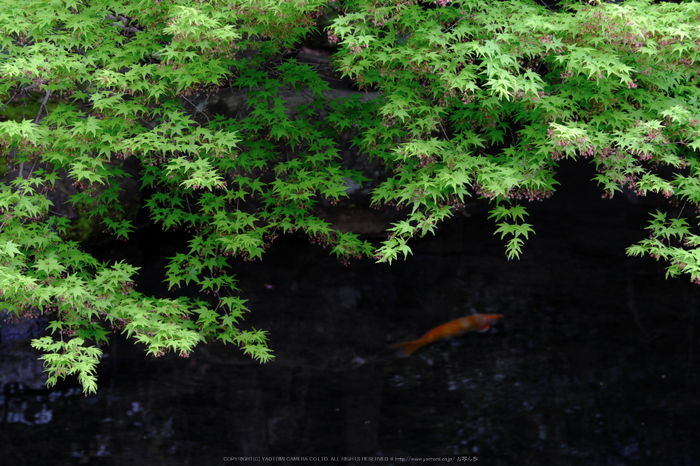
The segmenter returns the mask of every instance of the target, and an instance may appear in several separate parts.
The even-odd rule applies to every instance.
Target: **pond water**
[[[263,457],[276,457],[274,464],[310,464],[314,458],[323,463],[366,464],[362,457],[386,464],[411,464],[430,457],[487,465],[621,465],[646,464],[687,465],[700,463],[700,414],[697,345],[698,288],[685,279],[665,280],[663,267],[651,260],[626,258],[623,248],[645,236],[646,212],[655,207],[631,203],[624,196],[602,201],[589,170],[572,166],[564,170],[562,189],[550,200],[529,206],[537,235],[526,244],[522,260],[508,262],[483,205],[469,206],[470,215],[459,217],[443,227],[436,237],[415,242],[413,257],[390,267],[361,260],[345,267],[301,238],[281,238],[260,262],[239,265],[240,288],[252,311],[244,324],[269,330],[276,361],[262,366],[243,356],[235,346],[201,346],[187,359],[170,356],[154,360],[122,338],[113,338],[100,369],[98,395],[85,398],[72,382],[49,391],[5,383],[0,464],[164,464],[181,465],[220,464],[236,458],[235,464],[272,464]],[[500,313],[506,317],[488,331],[433,343],[408,358],[396,358],[389,344],[416,338],[437,325],[471,313]],[[143,230],[133,239],[136,265],[142,265],[140,289],[151,290],[161,280],[162,256],[175,247],[159,231]]]

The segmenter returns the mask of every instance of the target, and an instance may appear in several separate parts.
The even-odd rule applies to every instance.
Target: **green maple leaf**
[[[2,247],[2,253],[9,256],[9,257],[13,258],[17,255],[24,255],[19,248],[19,244],[15,243],[11,240],[7,240]]]

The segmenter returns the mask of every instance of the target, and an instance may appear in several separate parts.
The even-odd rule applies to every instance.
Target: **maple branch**
[[[112,25],[120,27],[123,31],[128,32],[135,34],[143,31],[133,26],[129,25],[130,20],[123,15],[119,15],[115,16],[110,14],[111,15],[106,15],[106,19],[112,20],[116,20],[121,21],[122,25],[118,22],[112,23]]]
[[[48,115],[48,111],[46,108],[46,105],[50,95],[51,95],[51,90],[48,90],[46,93],[44,98],[41,104],[37,115],[34,121],[35,124],[38,124],[42,114],[42,109],[46,109],[46,114]]]

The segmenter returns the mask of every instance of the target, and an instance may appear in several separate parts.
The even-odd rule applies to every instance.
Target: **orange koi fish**
[[[464,317],[451,321],[431,330],[417,340],[400,343],[393,345],[393,347],[399,348],[397,355],[401,357],[408,357],[418,349],[423,346],[440,339],[456,336],[469,331],[475,331],[484,332],[488,330],[491,325],[503,318],[502,314],[477,314]]]

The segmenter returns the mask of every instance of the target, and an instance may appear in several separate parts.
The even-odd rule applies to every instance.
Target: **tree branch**
[[[47,116],[48,114],[48,110],[46,109],[46,105],[49,98],[51,94],[51,90],[48,90],[39,109],[38,113],[34,121],[35,124],[38,124],[42,114],[42,108],[47,110],[46,111]]]
[[[119,20],[122,24],[117,22],[112,25],[119,26],[124,32],[136,34],[143,31],[133,26],[129,25],[130,20],[126,17],[122,15],[113,15],[109,14],[111,15],[106,15],[106,19],[113,20]]]

